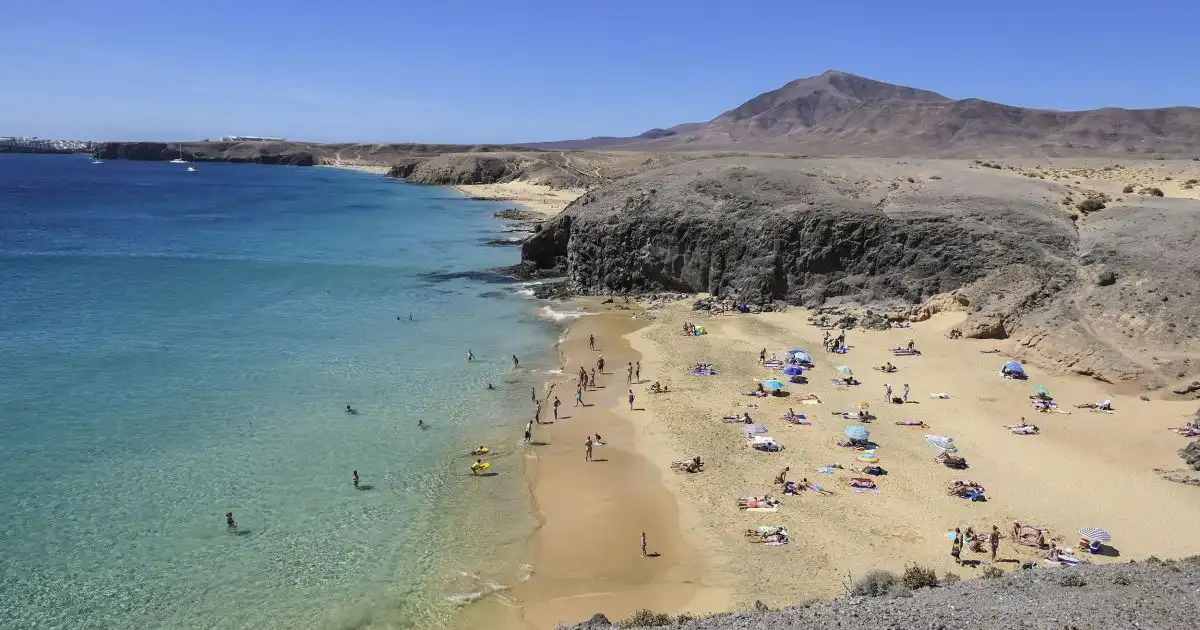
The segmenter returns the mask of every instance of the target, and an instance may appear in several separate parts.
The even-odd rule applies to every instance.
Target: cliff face
[[[501,145],[456,145],[411,143],[393,144],[329,144],[298,142],[189,142],[175,143],[153,142],[108,142],[100,145],[94,152],[95,156],[104,159],[120,159],[162,161],[176,159],[182,150],[184,158],[193,161],[243,162],[308,166],[319,164],[352,164],[390,166],[421,158],[429,158],[448,153],[487,153],[518,148]]]
[[[674,165],[610,183],[581,197],[521,247],[525,270],[565,274],[574,292],[596,294],[665,290],[710,293],[755,301],[780,300],[811,307],[832,303],[917,304],[940,293],[955,292],[970,306],[964,332],[971,337],[1014,337],[1025,354],[1107,380],[1135,379],[1151,373],[1167,379],[1196,369],[1183,359],[1197,350],[1199,296],[1179,283],[1194,282],[1200,271],[1200,262],[1192,253],[1200,231],[1200,216],[1183,200],[1140,200],[1085,219],[1063,207],[1057,183],[968,169],[964,163],[750,158],[725,158]],[[1178,273],[1166,279],[1157,261],[1169,262]]]

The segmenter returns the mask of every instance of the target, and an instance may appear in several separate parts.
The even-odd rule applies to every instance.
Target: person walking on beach
[[[640,541],[641,545],[641,551],[642,557],[648,557],[647,548],[647,537],[645,532],[642,532]]]
[[[541,410],[542,406],[540,401],[537,401],[535,408],[534,415],[534,419],[537,424],[541,424],[540,417]]]
[[[1000,535],[997,525],[993,525],[992,530],[988,537],[989,545],[991,553],[991,559],[994,563],[997,559],[997,557]]]
[[[628,393],[628,400],[631,412],[634,408],[635,394],[631,388]]]
[[[595,349],[595,339],[594,334],[589,334],[589,347],[593,352]]]
[[[961,565],[961,561],[960,556],[963,544],[962,539],[962,534],[960,528],[956,527],[954,531],[951,554],[957,564]]]
[[[575,396],[575,407],[583,406],[582,399],[582,387],[578,387]]]
[[[885,402],[891,403],[893,390],[890,384],[885,384]]]
[[[605,362],[603,355],[600,355],[597,362],[597,369],[602,375]]]
[[[589,462],[592,461],[593,453],[593,441],[590,436],[589,436],[585,442],[585,462]]]
[[[519,367],[519,360],[516,354],[512,355],[512,359],[514,367],[515,368]]]
[[[910,390],[909,384],[903,384],[903,389],[902,398],[905,403],[907,403]]]
[[[552,403],[553,411],[554,420],[558,420],[558,413],[561,403],[558,397],[556,395]]]
[[[589,384],[592,389],[596,389],[597,385],[596,378],[596,370],[593,368],[590,375]]]
[[[634,377],[635,381],[641,383],[640,374],[640,361],[637,361],[635,366]]]
[[[359,475],[357,471],[358,470],[354,470],[352,476],[353,488],[358,489],[359,487]]]
[[[535,387],[531,386],[531,401],[537,402],[536,390]]]
[[[632,384],[633,376],[633,370],[634,370],[632,362],[627,363],[627,385]]]
[[[527,423],[524,434],[524,443],[528,444],[531,440],[532,436],[533,420]]]
[[[765,364],[766,358],[766,348],[762,348],[761,350],[760,348],[759,358],[760,364]]]

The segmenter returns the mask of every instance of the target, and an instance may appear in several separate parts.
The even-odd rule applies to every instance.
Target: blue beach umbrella
[[[797,349],[793,349],[788,351],[796,361],[804,363],[812,363],[811,355],[806,351]]]
[[[769,379],[762,382],[763,389],[772,390],[779,390],[784,387],[784,383],[778,380],[774,379]]]
[[[853,425],[848,427],[844,430],[844,434],[849,438],[853,440],[865,440],[869,438],[869,431],[863,425]]]
[[[783,373],[790,376],[801,374],[804,371],[799,366],[795,365],[789,365],[783,368]]]
[[[1004,370],[1011,372],[1024,374],[1024,370],[1022,365],[1016,361],[1009,361],[1004,364]]]

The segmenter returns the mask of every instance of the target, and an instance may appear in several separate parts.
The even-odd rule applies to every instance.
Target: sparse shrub
[[[1101,200],[1093,198],[1094,199],[1086,199],[1078,204],[1077,207],[1080,211],[1087,213],[1088,212],[1093,212],[1101,210],[1105,208],[1105,204]]]
[[[1171,181],[1174,179],[1170,176],[1168,176],[1164,178],[1164,181]]]
[[[620,622],[619,626],[624,628],[641,627],[651,627],[670,626],[673,622],[673,618],[669,615],[648,610],[649,609],[640,609],[628,618]]]
[[[1066,587],[1081,587],[1086,585],[1086,581],[1076,573],[1071,572],[1064,576],[1063,576],[1059,582],[1060,585]]]
[[[1126,185],[1122,190],[1122,192],[1127,194],[1132,193],[1135,191],[1135,187],[1132,185]]]
[[[676,625],[682,625],[689,622],[693,621],[697,619],[696,617],[692,615],[687,613],[676,615],[675,622]]]
[[[874,570],[869,572],[853,583],[850,589],[851,594],[857,596],[878,597],[886,594],[898,581],[897,577],[893,574],[887,571],[881,570]]]
[[[906,567],[902,579],[904,585],[911,590],[916,590],[922,588],[933,588],[938,586],[938,578],[934,570],[914,564]]]
[[[1152,555],[1145,560],[1149,564],[1162,564],[1162,560],[1156,556]]]
[[[942,179],[942,177],[938,175],[933,175],[928,179],[934,180],[938,180]]]
[[[946,572],[942,577],[940,582],[942,586],[946,586],[951,584],[956,583],[961,581],[961,576],[955,573],[950,572]]]
[[[914,178],[910,177],[909,177],[905,180],[909,183],[915,183],[915,182]]]
[[[912,590],[907,587],[902,583],[896,583],[891,587],[887,593],[888,598],[905,598],[914,596]]]
[[[756,611],[761,612],[768,612],[771,610],[769,606],[764,603],[760,600],[756,600],[754,606]]]
[[[1004,576],[1004,571],[998,567],[990,564],[981,571],[981,577],[989,579],[995,579]]]
[[[1148,194],[1152,196],[1160,197],[1164,197],[1162,190],[1156,187],[1145,187],[1139,192],[1142,194]]]
[[[1192,178],[1194,179],[1189,179],[1185,181],[1185,185],[1195,185],[1200,184],[1200,179],[1198,179]]]
[[[1131,580],[1123,573],[1117,573],[1113,578],[1113,582],[1115,585],[1126,586],[1131,585]]]

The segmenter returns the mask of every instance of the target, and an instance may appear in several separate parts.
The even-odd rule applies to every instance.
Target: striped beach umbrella
[[[866,427],[859,425],[853,425],[846,428],[844,431],[845,436],[853,440],[865,440],[869,438],[869,432]]]
[[[1111,535],[1106,531],[1102,529],[1094,527],[1084,527],[1079,532],[1081,537],[1089,540],[1098,541],[1103,543],[1111,541]]]
[[[874,450],[861,452],[856,455],[856,460],[863,463],[877,463],[880,461],[878,456]]]
[[[781,381],[774,379],[769,379],[762,382],[763,389],[772,390],[772,391],[781,389],[785,386]]]

